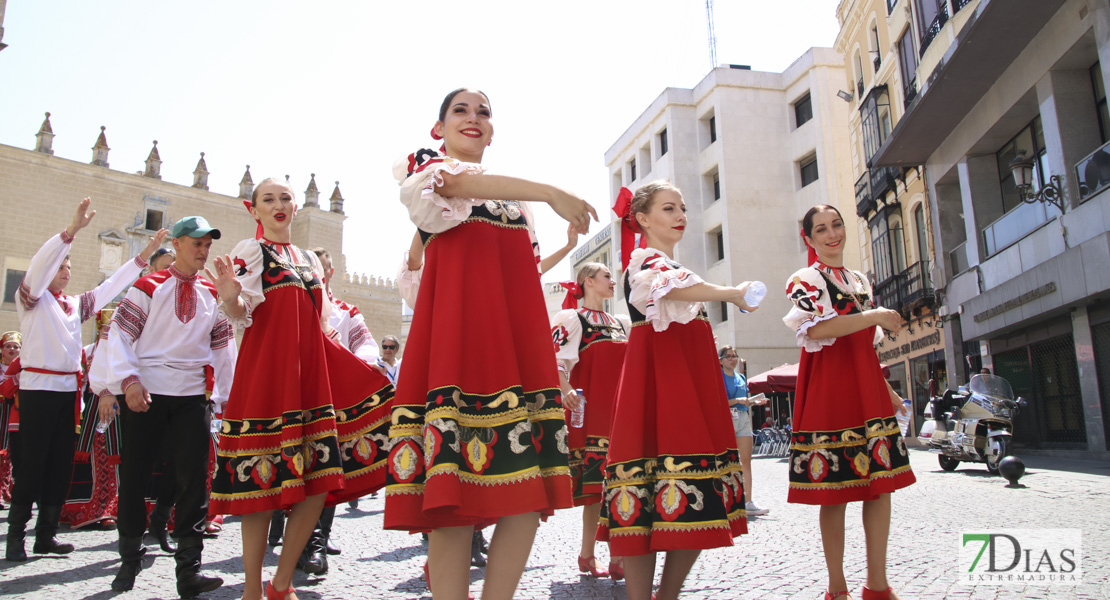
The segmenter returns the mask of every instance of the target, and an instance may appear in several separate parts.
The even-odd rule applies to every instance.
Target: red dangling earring
[[[488,143],[487,142],[487,147],[492,146],[492,137]]]

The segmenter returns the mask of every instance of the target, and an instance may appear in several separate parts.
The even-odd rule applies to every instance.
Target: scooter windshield
[[[972,393],[989,397],[993,399],[1014,399],[1013,391],[1007,380],[1000,376],[979,374],[973,376],[969,384],[969,388]]]

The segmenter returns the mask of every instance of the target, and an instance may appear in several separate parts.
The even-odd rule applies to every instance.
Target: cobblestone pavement
[[[889,580],[904,599],[1110,598],[1110,464],[1026,457],[1027,473],[1020,489],[1007,488],[1003,479],[989,476],[982,465],[963,465],[952,474],[940,471],[934,454],[912,449],[912,463],[919,483],[894,495],[889,558]],[[683,599],[818,599],[824,589],[824,569],[817,527],[817,507],[786,504],[787,460],[757,457],[754,461],[755,499],[772,512],[749,520],[750,532],[733,547],[705,551],[687,580]],[[419,536],[381,530],[383,498],[364,498],[358,511],[343,505],[338,509],[333,537],[344,553],[330,558],[330,570],[324,577],[311,577],[299,572],[293,581],[301,599],[372,599],[429,598],[420,575],[426,549]],[[1079,528],[1083,531],[1082,585],[974,587],[957,582],[958,531],[1001,528]],[[27,563],[0,562],[0,597],[9,598],[111,599],[110,583],[118,566],[115,531],[62,531],[58,537],[79,547],[69,557],[32,557]],[[623,583],[580,577],[574,559],[580,537],[580,510],[564,510],[541,527],[517,599],[625,599]],[[206,541],[204,572],[221,575],[227,583],[205,599],[239,599],[242,583],[238,519],[228,519],[220,538]],[[175,596],[173,559],[153,548],[133,591],[119,596],[123,599],[171,598]],[[849,582],[857,592],[864,582],[865,562],[859,503],[848,508],[846,570]],[[482,569],[471,569],[472,591],[480,593]],[[263,575],[273,573],[278,555],[270,552]],[[607,550],[599,543],[600,562],[607,563]]]

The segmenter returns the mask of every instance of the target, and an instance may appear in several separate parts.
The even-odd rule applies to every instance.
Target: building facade
[[[138,253],[157,229],[171,227],[177,218],[201,214],[224,234],[213,245],[213,253],[228,254],[239,240],[254,236],[255,224],[242,205],[242,198],[249,198],[254,183],[248,166],[236,195],[225,195],[208,190],[208,170],[202,152],[191,186],[162,181],[156,142],[141,172],[127,172],[111,169],[108,162],[109,148],[103,127],[94,145],[92,162],[85,163],[53,155],[53,133],[48,113],[37,136],[33,151],[0,144],[0,266],[3,270],[0,282],[0,331],[19,329],[15,302],[16,292],[31,259],[44,242],[69,224],[78,200],[89,195],[97,213],[90,227],[78,234],[70,254],[73,271],[68,290],[72,293],[92,289],[126,260]],[[335,296],[359,307],[375,339],[401,332],[401,299],[392,280],[347,272],[342,249],[344,215],[338,183],[333,191],[327,211],[320,206],[314,175],[299,200],[303,201],[293,226],[293,243],[303,248],[325,247],[331,255],[337,275],[331,286]],[[92,341],[93,325],[90,319],[83,332],[86,341]]]
[[[918,93],[872,160],[877,167],[924,166],[937,259],[935,284],[943,302],[937,314],[942,316],[950,386],[963,383],[982,367],[1007,378],[1017,394],[1027,398],[1030,408],[1017,419],[1015,442],[1027,448],[1107,458],[1110,391],[1110,190],[1110,118],[1107,111],[1107,70],[1110,66],[1110,4],[1105,0],[898,0],[922,15],[916,22],[931,24],[919,36]]]
[[[934,282],[935,268],[930,206],[922,166],[881,167],[873,162],[876,154],[917,94],[917,66],[921,48],[936,50],[943,43],[923,39],[920,32],[929,30],[915,19],[927,2],[880,0],[842,0],[836,11],[841,28],[834,48],[843,55],[850,106],[849,131],[851,162],[855,176],[855,204],[863,269],[872,282],[876,304],[901,312],[908,326],[883,340],[877,348],[881,361],[889,366],[891,386],[903,397],[913,399],[916,426],[920,427],[931,392],[947,388],[947,364],[944,351],[944,328],[936,313],[938,306]]]
[[[662,178],[681,188],[688,211],[688,226],[674,258],[711,283],[734,286],[751,279],[766,282],[770,293],[758,311],[744,315],[734,306],[717,303],[706,306],[719,344],[736,346],[752,374],[798,360],[799,352],[794,336],[780,321],[791,305],[782,291],[789,276],[806,263],[805,246],[799,234],[803,213],[816,204],[832,204],[842,209],[850,236],[857,236],[852,204],[854,175],[849,154],[848,123],[850,107],[836,95],[846,78],[843,57],[831,48],[811,48],[782,73],[756,72],[735,64],[716,68],[692,89],[666,88],[605,153],[612,203],[623,186],[631,189]],[[611,260],[619,267],[620,230],[615,227],[609,248]],[[846,247],[846,264],[860,265],[858,247]]]

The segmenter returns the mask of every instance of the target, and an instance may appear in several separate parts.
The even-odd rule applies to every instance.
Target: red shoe
[[[833,593],[826,591],[824,595],[824,600],[834,600],[841,596],[849,596],[851,592],[847,591],[841,591]]]
[[[619,581],[625,579],[625,572],[623,566],[620,562],[610,562],[609,567],[609,573],[611,578],[615,581]]]
[[[279,592],[273,585],[272,580],[267,582],[265,592],[266,600],[283,600],[290,594],[295,592],[294,588],[291,586],[287,589]]]
[[[878,591],[870,589],[865,585],[862,589],[862,596],[863,600],[889,600],[893,588],[889,587],[884,590]]]
[[[598,569],[596,565],[596,558],[593,556],[589,557],[585,557],[578,556],[578,565],[579,571],[593,577],[609,577],[611,572]]]

